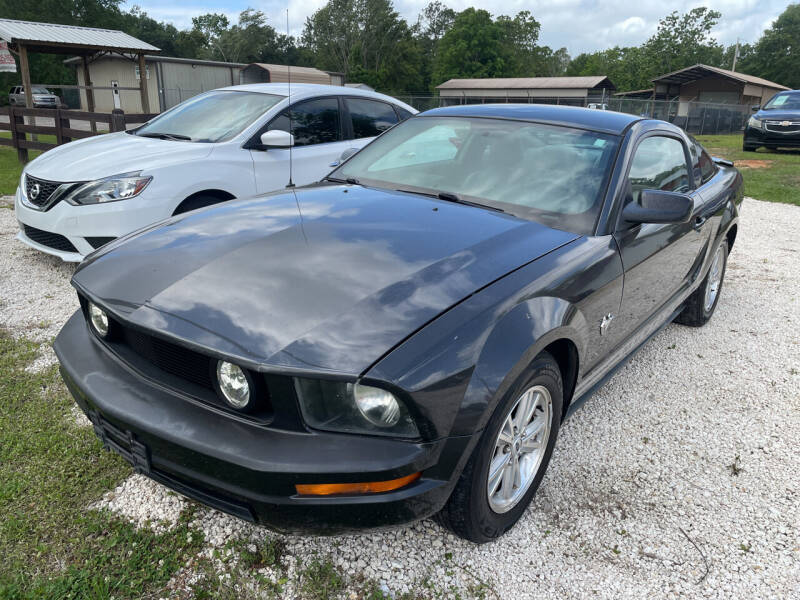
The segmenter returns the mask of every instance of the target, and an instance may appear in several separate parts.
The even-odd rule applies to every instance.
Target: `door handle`
[[[339,166],[340,162],[341,161],[336,160],[336,161],[330,163],[329,166],[329,167],[333,168]]]
[[[693,226],[695,230],[700,230],[707,220],[707,217],[703,216],[698,216],[696,218]]]

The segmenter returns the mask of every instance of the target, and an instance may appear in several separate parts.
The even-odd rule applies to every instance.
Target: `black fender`
[[[514,271],[474,294],[435,319],[387,354],[363,375],[365,381],[392,385],[410,396],[412,410],[430,439],[453,435],[472,435],[486,424],[496,403],[538,353],[557,340],[566,339],[575,347],[581,370],[604,355],[598,340],[600,321],[586,317],[618,312],[622,289],[622,264],[612,239],[582,238]]]

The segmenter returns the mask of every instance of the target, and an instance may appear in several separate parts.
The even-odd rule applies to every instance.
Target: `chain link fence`
[[[444,98],[433,95],[414,94],[395,97],[421,111],[440,106],[464,104],[499,103],[527,103],[581,106],[616,111],[643,117],[663,120],[674,124],[693,134],[722,134],[741,133],[751,113],[751,105],[741,105],[672,100],[668,101],[619,97],[599,97],[577,98],[573,97],[487,98],[480,97]]]

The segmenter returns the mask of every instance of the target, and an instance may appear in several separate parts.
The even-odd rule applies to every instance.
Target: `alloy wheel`
[[[721,285],[724,262],[724,250],[721,244],[715,254],[708,276],[704,299],[704,310],[706,313],[711,310],[716,300]]]
[[[546,387],[539,385],[528,388],[520,395],[506,416],[496,439],[494,452],[489,463],[487,487],[487,495],[490,508],[496,513],[506,513],[518,504],[530,487],[535,478],[544,456],[550,434],[552,415],[552,398]]]

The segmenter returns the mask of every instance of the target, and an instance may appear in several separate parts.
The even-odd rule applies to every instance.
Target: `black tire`
[[[743,143],[743,151],[750,151],[755,152],[757,148],[757,146],[756,145]]]
[[[563,401],[563,386],[559,366],[549,353],[544,352],[537,357],[509,390],[497,406],[458,481],[446,505],[436,517],[438,522],[460,537],[480,544],[496,539],[510,529],[524,513],[536,492],[545,473],[555,445],[561,420]],[[551,396],[551,419],[549,435],[543,456],[530,487],[513,508],[503,513],[497,513],[490,507],[487,489],[490,461],[495,450],[495,442],[503,424],[522,393],[535,385],[546,387]]]
[[[719,301],[721,295],[727,263],[728,253],[728,247],[727,240],[723,239],[712,255],[709,271],[701,284],[688,298],[682,312],[676,317],[675,322],[688,326],[697,327],[705,325],[713,314]],[[711,282],[711,278],[715,256],[718,251],[722,252],[721,258],[722,262],[720,277],[715,297],[710,307],[706,309],[706,291]]]
[[[183,201],[176,209],[172,215],[177,215],[223,202],[228,200],[228,198],[222,198],[210,195],[200,195],[191,197]]]

